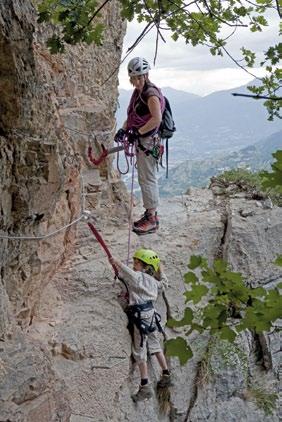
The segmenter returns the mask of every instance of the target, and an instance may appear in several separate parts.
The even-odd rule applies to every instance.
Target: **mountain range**
[[[200,160],[187,160],[171,169],[167,180],[164,175],[159,178],[160,195],[163,196],[177,195],[185,193],[189,187],[193,186],[200,187],[208,186],[210,178],[224,171],[241,167],[254,171],[265,169],[269,169],[272,158],[272,153],[278,149],[282,149],[282,130],[270,136],[262,139],[258,142],[249,146],[215,158],[208,158]]]

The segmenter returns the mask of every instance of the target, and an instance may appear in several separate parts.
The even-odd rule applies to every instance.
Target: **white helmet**
[[[131,59],[129,63],[128,64],[128,75],[131,76],[137,76],[147,74],[150,69],[151,69],[149,64],[146,59],[145,59],[141,57],[136,57],[132,59]]]

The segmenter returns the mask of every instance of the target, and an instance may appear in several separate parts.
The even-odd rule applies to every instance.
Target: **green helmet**
[[[143,248],[136,250],[133,256],[133,258],[139,259],[141,261],[147,264],[152,266],[156,273],[160,268],[160,260],[157,254],[152,250],[146,249],[141,249]]]

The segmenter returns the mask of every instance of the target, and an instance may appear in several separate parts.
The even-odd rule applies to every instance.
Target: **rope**
[[[125,154],[126,165],[126,169],[123,173],[123,171],[121,171],[119,164],[119,151],[117,154],[117,169],[120,174],[125,175],[129,172],[129,163],[127,155]]]
[[[136,154],[136,150],[134,150],[135,146],[135,144],[131,143],[128,142],[128,138],[127,135],[124,135],[124,137],[122,141],[121,142],[117,142],[118,145],[123,145],[123,149],[124,149],[126,163],[127,167],[125,172],[122,172],[119,166],[119,154],[117,154],[117,170],[118,170],[120,174],[124,175],[128,173],[129,171],[129,161],[128,156],[131,160]],[[132,165],[132,160],[131,163]]]
[[[132,170],[131,189],[131,194],[130,205],[129,220],[128,239],[128,244],[127,259],[126,263],[129,264],[130,249],[131,243],[131,239],[132,223],[132,219],[133,201],[133,196],[134,178],[134,170],[135,166],[134,163],[134,159],[133,157],[132,164]]]
[[[71,128],[67,126],[64,126],[64,128],[73,132],[76,133],[84,135],[88,137],[94,135],[90,132],[88,133],[75,129]],[[110,134],[114,131],[115,125],[114,125],[112,129],[107,131],[103,131],[99,132],[95,131],[95,135],[105,135]]]
[[[116,266],[111,261],[112,256],[107,246],[102,237],[95,227],[91,222],[88,222],[87,224],[101,246],[104,250],[112,266],[115,273],[115,276],[117,279],[118,275],[118,270]]]
[[[0,239],[19,240],[42,240],[50,237],[68,228],[77,223],[83,218],[85,217],[85,214],[81,214],[79,217],[72,221],[68,224],[52,232],[45,235],[37,236],[15,236],[1,235],[0,233]]]
[[[127,284],[123,278],[119,276],[118,270],[116,266],[111,261],[112,256],[107,246],[102,237],[95,227],[91,222],[88,222],[87,224],[101,246],[104,250],[114,271],[115,275],[115,279],[117,279],[121,281],[125,287],[126,288],[126,292],[124,296],[124,298],[128,303],[129,291]]]

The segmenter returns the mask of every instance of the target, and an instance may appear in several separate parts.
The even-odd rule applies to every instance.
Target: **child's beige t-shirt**
[[[128,287],[129,291],[129,305],[140,304],[149,301],[155,302],[157,299],[159,291],[167,287],[167,280],[166,276],[162,273],[161,281],[156,280],[155,278],[144,272],[135,271],[124,264],[120,262],[120,271],[119,275],[123,278]]]

